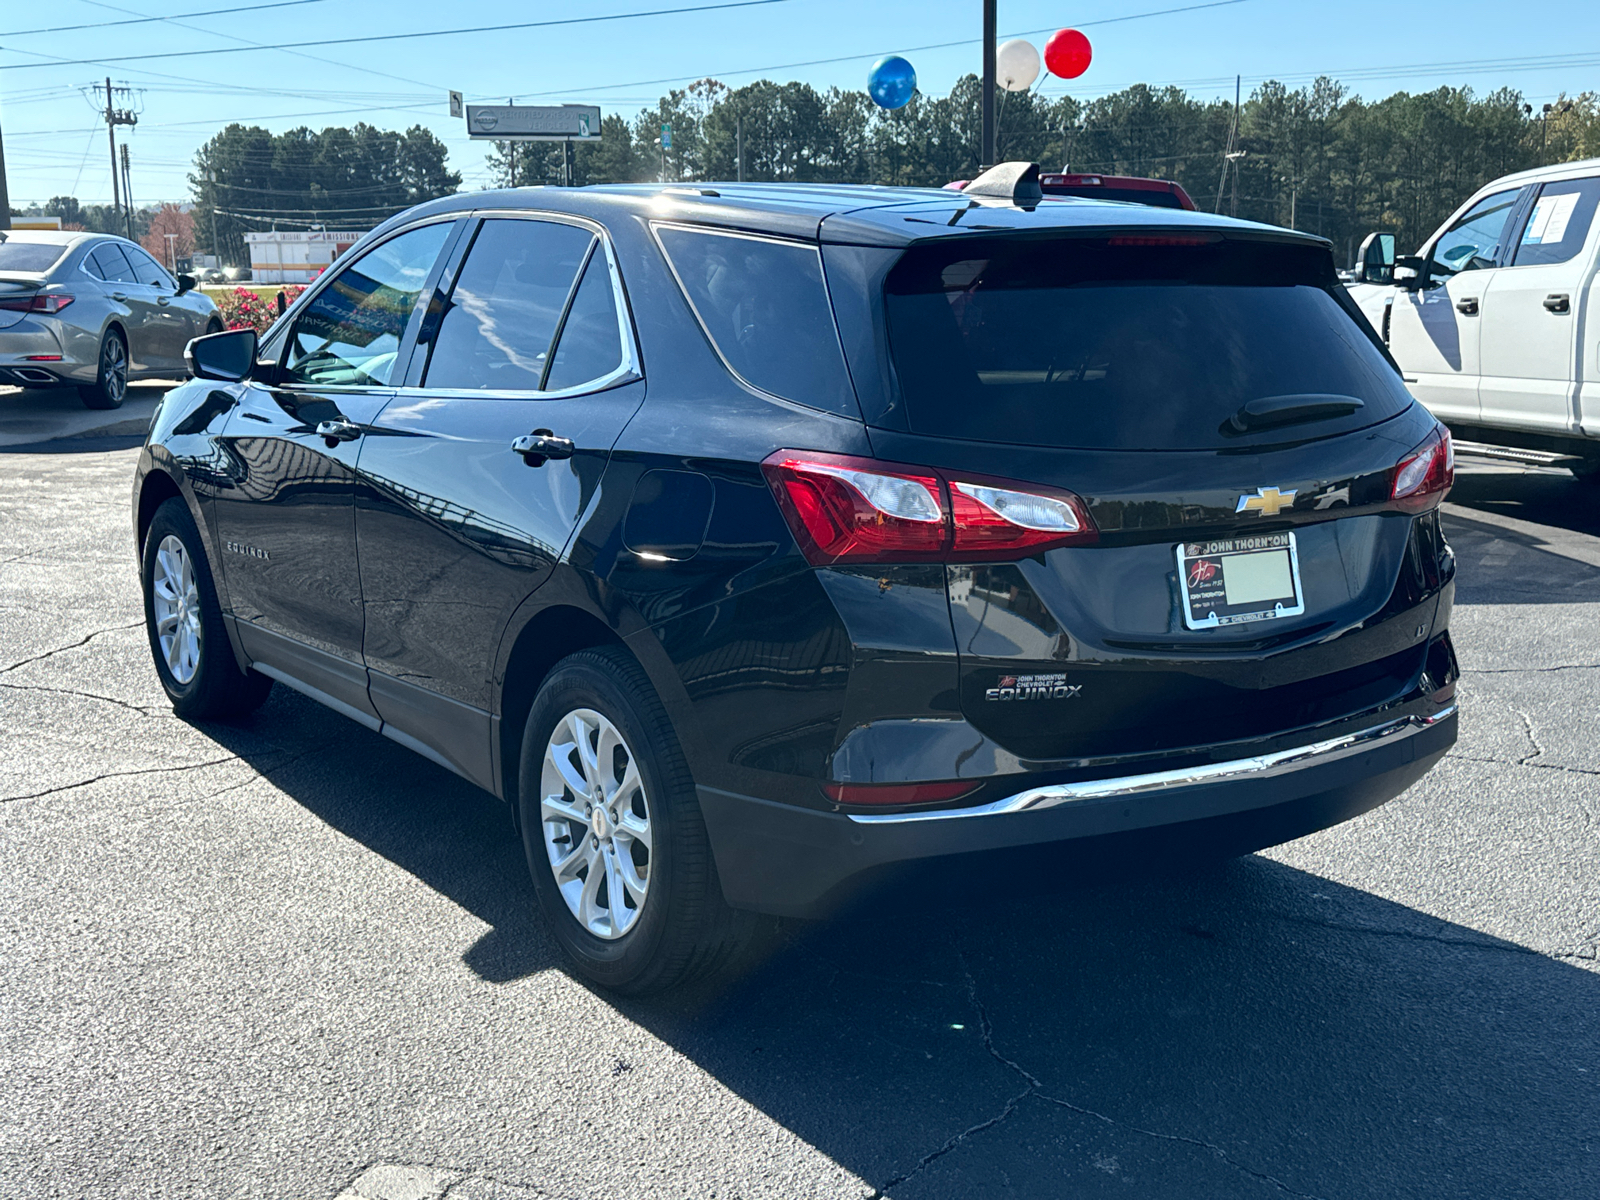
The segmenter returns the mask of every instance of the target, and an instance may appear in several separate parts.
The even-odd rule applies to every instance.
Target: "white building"
[[[244,235],[248,247],[253,281],[275,283],[308,283],[364,235],[364,231],[313,231],[295,232],[275,231],[271,232],[251,232]]]

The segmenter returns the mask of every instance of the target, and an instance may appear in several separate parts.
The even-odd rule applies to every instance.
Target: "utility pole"
[[[173,233],[166,233],[163,235],[167,242],[169,258],[169,265],[170,269],[175,276],[179,272],[176,265],[175,246],[178,235]]]
[[[129,146],[124,142],[120,147],[122,171],[122,186],[127,237],[130,241],[137,240],[134,235],[133,201],[131,195],[131,178]]]
[[[217,193],[215,171],[208,165],[206,169],[206,177],[211,186],[210,193],[211,207],[211,253],[217,258],[217,266],[221,268],[221,260],[220,245],[217,232]]]
[[[3,137],[0,137],[0,231],[10,230],[11,226],[10,209],[4,156]]]
[[[995,92],[996,78],[997,0],[983,0],[982,22],[983,26],[981,114],[982,140],[980,170],[995,165],[997,153],[996,148]]]
[[[118,174],[118,149],[115,137],[115,127],[119,125],[133,126],[137,124],[137,115],[131,108],[131,89],[125,87],[114,89],[108,76],[104,81],[106,105],[104,116],[108,127],[108,137],[111,159],[111,173],[113,189],[113,219],[117,216],[125,197],[119,195]],[[126,93],[130,102],[129,107],[120,109],[115,107],[114,90]],[[126,173],[126,147],[124,147],[123,169]],[[131,236],[131,214],[128,221]],[[131,211],[131,198],[128,202]]]
[[[736,117],[736,151],[737,155],[736,178],[738,182],[743,182],[744,169],[743,158],[743,143],[742,113]],[[3,187],[3,181],[0,181],[0,187]]]

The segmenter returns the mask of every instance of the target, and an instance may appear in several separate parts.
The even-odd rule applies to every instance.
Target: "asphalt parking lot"
[[[1000,860],[943,889],[925,883],[818,925],[776,927],[742,977],[665,1001],[617,1002],[569,978],[537,919],[520,849],[497,802],[448,773],[283,688],[241,725],[190,725],[171,716],[148,661],[127,510],[135,448],[91,436],[0,454],[0,1150],[5,1197],[496,1198],[1100,1197],[1575,1197],[1596,1195],[1600,1162],[1600,495],[1559,472],[1491,462],[1464,466],[1447,513],[1461,574],[1453,627],[1464,668],[1462,742],[1439,768],[1399,800],[1347,825],[1243,860],[1186,870],[1085,855]]]

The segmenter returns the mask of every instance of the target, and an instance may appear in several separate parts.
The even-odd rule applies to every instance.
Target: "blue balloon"
[[[912,98],[916,89],[916,76],[912,65],[901,56],[888,56],[875,63],[869,71],[867,89],[872,100],[882,108],[892,110],[905,106]]]

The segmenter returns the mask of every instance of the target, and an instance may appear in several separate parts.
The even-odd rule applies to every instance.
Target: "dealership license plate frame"
[[[1175,547],[1184,624],[1191,630],[1221,628],[1298,615],[1306,610],[1294,531],[1184,542]],[[1230,604],[1217,598],[1217,591],[1226,587],[1228,561],[1238,559],[1256,559],[1255,568],[1264,556],[1287,553],[1292,595]],[[1204,561],[1213,565],[1215,573],[1204,578],[1194,578],[1205,569],[1197,566]]]

